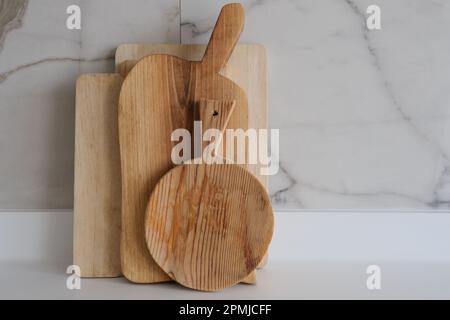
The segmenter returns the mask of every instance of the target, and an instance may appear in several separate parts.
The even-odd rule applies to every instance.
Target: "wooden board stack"
[[[264,48],[259,45],[238,45],[232,54],[243,27],[243,10],[240,4],[230,4],[223,7],[206,52],[205,46],[195,45],[128,44],[119,47],[116,54],[116,74],[84,75],[77,80],[76,111],[75,189],[74,220],[74,263],[80,266],[82,277],[110,277],[123,275],[135,283],[150,283],[171,280],[170,276],[155,262],[147,245],[144,229],[144,217],[151,194],[160,179],[174,166],[170,157],[173,144],[169,137],[174,129],[183,128],[191,131],[194,118],[194,105],[202,99],[212,99],[216,101],[235,101],[235,108],[228,120],[227,128],[244,129],[250,128],[267,129],[266,80],[266,60]],[[255,175],[263,195],[267,195],[265,177],[260,175],[258,165],[250,165],[246,168]],[[238,277],[233,280],[255,283],[256,276],[253,270],[247,277]],[[219,289],[224,286],[212,287],[190,285],[200,290]],[[261,219],[266,225],[267,234],[271,236],[270,219]],[[259,252],[265,248],[265,241],[260,241]],[[268,217],[272,215],[270,202],[267,207]],[[258,256],[253,262],[262,260]]]

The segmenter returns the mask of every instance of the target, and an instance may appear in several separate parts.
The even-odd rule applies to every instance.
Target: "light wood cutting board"
[[[74,250],[73,254],[74,264],[80,267],[82,277],[115,277],[121,275],[119,250],[120,246],[121,202],[120,196],[121,192],[120,162],[118,138],[117,109],[119,94],[123,78],[117,74],[90,74],[79,77],[76,86],[76,100],[74,194]]]
[[[273,231],[273,215],[269,197],[263,186],[248,170],[233,164],[184,164],[173,169],[160,180],[152,192],[148,206],[145,223],[147,244],[152,256],[161,268],[180,284],[193,289],[208,291],[217,291],[234,285],[252,273],[263,258],[271,239]]]

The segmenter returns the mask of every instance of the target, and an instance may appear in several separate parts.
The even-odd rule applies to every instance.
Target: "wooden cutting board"
[[[271,239],[273,231],[273,215],[269,197],[264,187],[249,171],[235,164],[185,164],[172,169],[158,183],[152,193],[149,201],[145,223],[147,244],[152,256],[162,269],[180,284],[193,289],[208,291],[217,291],[234,285],[252,273],[263,258]]]
[[[218,73],[227,62],[238,40],[244,24],[243,9],[240,4],[230,4],[223,7],[202,62],[193,62],[169,55],[153,55],[145,57],[138,62],[128,74],[123,83],[119,100],[119,136],[122,178],[122,225],[121,248],[121,265],[124,276],[131,281],[138,283],[150,283],[170,280],[167,274],[158,266],[150,255],[146,246],[143,223],[148,197],[159,179],[174,166],[171,157],[172,148],[176,143],[169,140],[174,129],[184,128],[192,130],[193,118],[193,106],[201,99],[226,100],[236,100],[236,108],[229,121],[228,128],[246,130],[248,126],[248,112],[247,99],[244,91],[233,82]]]
[[[89,74],[80,76],[76,85],[75,157],[74,180],[74,249],[73,254],[74,264],[80,267],[82,277],[115,277],[121,275],[119,248],[120,244],[121,204],[120,162],[118,138],[117,108],[120,89],[123,79],[119,74]]]

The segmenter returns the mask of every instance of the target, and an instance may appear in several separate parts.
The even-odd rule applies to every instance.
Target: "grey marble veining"
[[[450,9],[448,1],[431,1],[409,0],[381,1],[350,0],[290,1],[247,0],[242,2],[246,8],[246,25],[242,41],[265,43],[269,59],[269,121],[271,128],[280,128],[280,172],[269,180],[272,199],[276,207],[282,209],[353,209],[450,210],[449,156],[450,152],[450,61]],[[229,1],[206,2],[199,0],[182,1],[182,41],[186,43],[207,42],[220,6]],[[366,8],[372,4],[380,5],[382,14],[382,30],[369,31],[366,26]]]
[[[450,210],[450,3],[446,0],[379,0],[375,2],[367,0],[247,0],[242,2],[246,9],[246,25],[241,41],[263,43],[267,49],[269,64],[269,127],[280,129],[280,169],[278,174],[270,178],[270,191],[275,208],[279,210],[287,209]],[[114,50],[120,43],[133,42],[206,43],[221,6],[228,1],[188,0],[64,0],[58,1],[46,0],[0,1],[0,208],[71,208],[73,190],[74,82],[81,72],[112,72]],[[82,30],[65,29],[66,9],[69,4],[79,4],[82,10]],[[371,31],[366,28],[366,8],[371,4],[380,5],[382,12],[382,29]]]
[[[115,48],[120,44],[126,42],[179,42],[179,0],[133,0],[129,1],[113,0],[44,0],[14,1],[6,0],[0,2],[0,30],[2,49],[0,53],[0,209],[72,208],[73,204],[74,99],[75,82],[80,73],[97,72],[113,72]],[[82,13],[82,30],[67,30],[66,25],[66,8],[73,4],[79,5]]]
[[[3,46],[3,43],[7,33],[13,29],[21,27],[21,20],[27,6],[28,2],[27,0],[19,0],[15,1],[1,0],[0,3],[0,51]]]

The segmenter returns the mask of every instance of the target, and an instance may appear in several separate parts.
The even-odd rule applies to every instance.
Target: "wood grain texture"
[[[117,114],[118,98],[123,78],[116,74],[91,74],[82,76],[77,80],[76,91],[75,157],[74,210],[74,250],[73,254],[74,264],[80,266],[82,277],[115,277],[121,275],[119,248],[120,248],[121,194],[121,182]]]
[[[146,246],[143,224],[148,197],[159,179],[174,166],[170,156],[174,143],[170,139],[172,131],[179,128],[193,129],[193,105],[202,99],[225,100],[236,100],[236,107],[227,127],[248,129],[248,112],[247,99],[243,90],[233,82],[218,73],[218,68],[227,62],[219,59],[227,59],[239,37],[243,24],[243,10],[241,5],[231,4],[223,7],[215,29],[204,60],[200,62],[194,62],[167,55],[153,55],[145,57],[138,62],[128,74],[122,86],[119,101],[119,134],[122,176],[122,219],[121,260],[122,272],[131,282],[144,283],[166,281],[170,279],[158,266],[150,255]]]
[[[213,159],[212,157],[223,156],[222,138],[236,105],[236,101],[216,100],[212,100],[202,99],[199,103],[195,111],[196,116],[201,122],[203,135],[210,129],[216,129],[220,131],[221,135],[219,138],[216,137],[212,142],[214,145],[212,152],[207,152],[208,154],[205,159],[204,153],[210,142],[206,141],[202,141],[202,151],[203,159],[206,163],[211,164]],[[215,139],[218,139],[216,142]]]
[[[222,134],[227,127],[232,114],[236,105],[236,101],[218,100],[201,99],[200,102],[195,104],[194,109],[194,118],[200,120],[202,123],[202,129],[203,133],[210,129],[215,129],[220,130]],[[257,276],[255,271],[240,281],[249,284],[255,284],[257,281]],[[221,144],[221,139],[215,143],[214,153],[213,151],[211,156],[218,157],[224,157],[220,150]],[[206,161],[206,163],[211,164],[211,160],[205,157],[203,153],[207,144],[205,141],[202,145],[202,151],[203,157],[202,161]],[[196,160],[192,159],[183,163],[187,164],[194,164]],[[242,167],[247,168],[244,164]],[[224,159],[223,163],[226,163]]]
[[[273,231],[273,214],[269,197],[263,185],[248,171],[236,165],[199,165],[191,164],[179,166],[173,169],[160,180],[151,195],[146,213],[145,232],[148,248],[158,265],[172,278],[184,286],[198,290],[215,291],[234,285],[249,275],[262,260],[270,242]]]
[[[201,99],[199,103],[198,111],[199,119],[202,123],[203,132],[210,129],[215,129],[220,130],[223,134],[228,124],[236,105],[236,101],[216,100]]]

